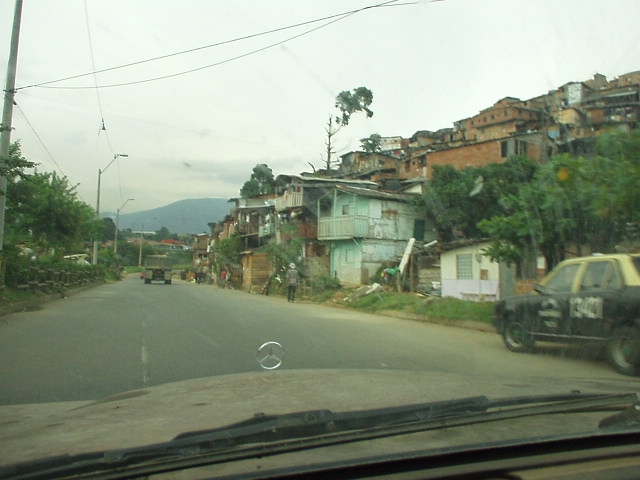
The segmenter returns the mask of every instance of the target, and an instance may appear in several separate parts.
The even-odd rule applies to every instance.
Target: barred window
[[[460,254],[456,256],[456,269],[457,279],[473,279],[472,268],[472,262],[473,258],[472,254]]]

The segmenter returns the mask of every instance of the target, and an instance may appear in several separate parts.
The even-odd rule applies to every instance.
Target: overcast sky
[[[121,153],[129,156],[117,158],[102,174],[101,211],[114,211],[130,198],[123,213],[151,209],[185,198],[236,197],[256,164],[267,163],[275,174],[304,172],[323,165],[328,117],[338,113],[333,104],[337,93],[364,85],[373,92],[372,119],[357,114],[335,137],[337,154],[359,149],[360,139],[373,134],[408,137],[417,131],[451,127],[454,121],[472,116],[507,95],[526,100],[571,81],[587,80],[597,72],[611,78],[640,69],[640,3],[636,0],[428,0],[388,2],[365,0],[24,0],[12,140],[20,140],[25,157],[40,164],[40,171],[56,171],[77,185],[80,197],[95,208],[98,172]],[[14,5],[14,0],[1,0],[0,5],[0,73],[4,89]]]

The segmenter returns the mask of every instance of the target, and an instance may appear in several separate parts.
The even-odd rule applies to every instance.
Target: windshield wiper
[[[316,410],[278,415],[257,414],[252,418],[220,428],[182,433],[168,442],[126,449],[75,455],[65,455],[23,464],[0,467],[0,478],[23,479],[56,478],[100,472],[102,479],[107,471],[117,470],[121,475],[124,470],[130,475],[149,473],[148,469],[159,472],[249,458],[259,455],[270,455],[310,448],[441,428],[536,415],[619,409],[639,404],[636,394],[584,394],[573,392],[568,394],[514,397],[492,400],[483,396],[394,407],[348,412],[333,412],[329,410]]]

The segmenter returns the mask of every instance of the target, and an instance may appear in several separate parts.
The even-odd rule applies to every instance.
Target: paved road
[[[538,355],[514,354],[507,351],[496,334],[367,314],[312,304],[288,303],[283,298],[263,296],[176,281],[170,286],[157,283],[146,285],[134,275],[124,281],[92,289],[45,305],[41,310],[0,317],[0,404],[97,399],[124,391],[186,379],[259,370],[255,357],[258,346],[268,341],[277,341],[286,348],[284,369],[322,368],[359,368],[416,370],[438,372],[460,372],[483,376],[499,374],[518,376],[592,379],[597,382],[622,379],[605,362],[584,359],[579,355],[561,356],[546,348]]]

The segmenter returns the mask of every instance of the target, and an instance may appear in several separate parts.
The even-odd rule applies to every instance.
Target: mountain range
[[[208,223],[218,222],[229,214],[232,206],[226,198],[197,198],[181,200],[161,207],[148,210],[130,213],[123,213],[119,215],[118,226],[120,230],[130,229],[136,231],[154,232],[166,227],[171,233],[182,234],[196,234],[209,232]],[[116,214],[112,212],[104,212],[100,216],[115,218]]]

